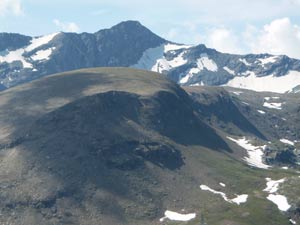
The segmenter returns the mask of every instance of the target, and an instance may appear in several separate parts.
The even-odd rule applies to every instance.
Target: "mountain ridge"
[[[300,84],[300,60],[290,58],[286,56],[276,56],[268,54],[252,54],[242,55],[222,53],[214,49],[208,48],[202,44],[194,46],[174,43],[160,37],[137,21],[124,21],[108,29],[100,30],[94,33],[66,33],[62,32],[34,38],[17,34],[0,34],[0,83],[7,88],[50,74],[83,68],[112,66],[113,67],[133,67],[162,73],[172,80],[184,86],[199,86],[203,85],[216,86],[222,85],[259,91],[269,91],[281,93],[291,91]]]

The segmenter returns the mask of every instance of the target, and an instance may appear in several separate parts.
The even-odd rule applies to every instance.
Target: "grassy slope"
[[[239,207],[224,203],[214,205],[212,201],[204,210],[209,224],[223,224],[221,221],[225,223],[233,224],[289,224],[285,214],[278,210],[276,205],[266,200],[267,194],[262,191],[266,186],[265,178],[270,177],[275,180],[287,177],[287,182],[281,186],[280,193],[288,197],[289,202],[294,208],[299,204],[299,200],[296,196],[299,194],[298,187],[300,180],[295,170],[285,171],[281,169],[263,170],[251,168],[235,160],[241,157],[241,149],[229,143],[231,147],[236,150],[231,154],[227,154],[231,159],[224,159],[220,160],[214,159],[213,152],[207,152],[203,157],[202,164],[210,165],[210,172],[206,177],[218,177],[215,180],[221,180],[221,182],[226,183],[222,178],[227,178],[230,185],[225,187],[233,190],[232,194],[249,194],[249,198],[247,203]],[[283,110],[272,110],[262,107],[264,97],[273,96],[273,93],[259,93],[243,90],[228,89],[231,96],[239,102],[248,102],[250,106],[241,104],[245,109],[242,108],[241,113],[246,116],[245,118],[250,121],[267,137],[271,137],[275,133],[275,137],[284,134],[283,130],[280,126],[277,132],[268,127],[273,121],[268,119],[276,117],[280,118],[284,117],[291,121],[294,121],[293,114],[289,115],[288,111],[294,112],[297,105],[296,95],[280,95],[281,101],[286,102]],[[187,87],[186,90],[191,93],[200,93],[205,96],[202,100],[204,104],[210,104],[213,102],[219,102],[218,98],[225,95],[223,88],[205,87],[200,88],[194,87],[191,88]],[[224,131],[224,121],[219,121],[215,122],[214,118],[208,121],[213,125],[217,125],[217,129],[225,136],[228,135],[238,135],[255,136],[255,134],[238,128],[230,121],[225,122],[227,130],[230,126],[232,129]],[[256,109],[260,109],[267,112],[266,117],[257,113]],[[213,188],[222,190],[217,181],[215,181]],[[230,91],[240,91],[244,92],[238,96]],[[217,197],[212,194],[206,193],[213,198],[218,198],[222,202],[221,197]],[[288,123],[284,125],[288,127],[295,127]],[[218,207],[221,211],[214,212]],[[225,212],[221,213],[224,208]],[[271,140],[275,141],[273,137]],[[221,214],[224,218],[220,217]]]
[[[186,187],[180,187],[181,191],[176,193],[183,198],[186,203],[176,207],[172,210],[179,212],[181,208],[192,206],[188,212],[196,212],[198,216],[197,220],[189,222],[188,224],[199,224],[200,219],[200,215],[203,215],[208,224],[216,225],[235,224],[248,225],[252,224],[263,225],[267,224],[282,225],[289,224],[287,215],[279,211],[275,205],[266,199],[267,193],[262,191],[266,186],[265,178],[270,177],[274,179],[279,179],[285,177],[295,176],[295,173],[277,170],[263,170],[251,168],[230,157],[225,154],[220,154],[210,150],[200,149],[197,147],[191,147],[185,152],[186,160],[186,165],[183,169],[180,182],[175,185],[183,185]],[[222,198],[209,192],[200,190],[199,185],[202,184],[207,185],[212,188],[226,193],[231,198],[235,197],[235,194],[249,194],[248,202],[239,206],[225,202]],[[226,187],[224,188],[219,185],[219,181],[225,183]],[[184,224],[171,222],[168,224]],[[192,188],[190,183],[195,184]]]
[[[107,199],[105,207],[111,209],[112,212],[125,211],[123,218],[112,217],[116,214],[107,216],[105,211],[98,216],[105,220],[104,224],[159,224],[158,220],[166,209],[173,210],[179,212],[184,208],[188,212],[197,212],[197,219],[187,223],[177,223],[166,221],[165,224],[199,224],[201,214],[203,215],[209,225],[289,225],[288,217],[279,211],[275,205],[266,199],[267,194],[262,191],[265,187],[265,178],[270,177],[274,179],[290,176],[297,176],[292,172],[277,170],[262,170],[251,168],[234,158],[232,153],[223,153],[195,145],[181,145],[165,137],[165,141],[177,147],[183,156],[185,165],[175,171],[163,168],[148,162],[146,166],[148,177],[141,177],[146,174],[137,172],[134,176],[130,177],[133,172],[129,171],[125,172],[114,171],[110,179],[112,183],[120,178],[124,179],[125,183],[124,187],[141,189],[147,191],[150,187],[153,195],[149,198],[146,193],[139,192],[135,197],[133,192],[128,196],[119,197],[116,193],[101,189],[95,190],[85,203],[85,211],[73,204],[74,199],[64,202],[67,206],[71,200],[70,211],[79,211],[85,215],[79,221],[86,220],[86,224],[100,224],[92,215],[99,213],[97,209],[98,199]],[[144,96],[150,96],[162,90],[172,93],[178,87],[157,74],[136,70],[121,68],[113,69],[109,68],[95,69],[75,71],[52,76],[10,89],[0,94],[0,123],[1,134],[0,141],[4,143],[11,139],[11,134],[17,135],[22,134],[16,128],[28,126],[39,117],[83,97],[114,90],[131,92]],[[227,203],[221,197],[202,190],[199,187],[202,183],[212,188],[226,192],[231,198],[236,194],[249,194],[249,199],[247,203],[238,206]],[[4,155],[0,155],[2,164],[0,168],[11,169]],[[148,219],[147,214],[155,215],[150,210],[159,210],[156,218]],[[219,181],[227,184],[226,188],[222,188],[218,185]],[[18,158],[19,161],[10,161],[16,163],[25,161],[21,158]],[[235,153],[241,150],[233,146]],[[4,179],[4,173],[0,173],[0,179]],[[41,215],[32,213],[32,217]],[[95,188],[87,186],[86,190]],[[86,210],[91,214],[86,216]],[[38,187],[35,191],[41,191]]]

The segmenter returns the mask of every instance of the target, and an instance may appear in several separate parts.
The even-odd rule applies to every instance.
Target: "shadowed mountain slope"
[[[123,68],[97,68],[70,72],[51,76],[1,92],[0,97],[0,147],[1,211],[4,216],[0,218],[0,223],[29,224],[149,224],[161,216],[166,202],[171,201],[171,193],[178,193],[180,189],[169,190],[172,182],[162,179],[185,167],[185,148],[198,146],[198,150],[207,149],[221,151],[230,151],[229,147],[215,131],[201,120],[193,108],[193,103],[189,97],[178,85],[155,73]]]

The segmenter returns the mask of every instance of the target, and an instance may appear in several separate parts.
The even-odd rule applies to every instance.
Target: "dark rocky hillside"
[[[267,136],[267,132],[259,130],[250,117],[244,115],[236,100],[225,90],[216,89],[186,92],[177,85],[159,74],[140,70],[121,68],[94,68],[53,75],[0,92],[0,224],[67,224],[134,225],[175,224],[170,219],[159,222],[167,210],[183,213],[195,213],[195,218],[185,223],[191,225],[198,224],[202,217],[208,224],[287,225],[290,217],[296,219],[298,201],[293,199],[290,212],[280,212],[276,206],[266,198],[266,194],[263,190],[266,185],[265,177],[279,178],[288,177],[289,181],[285,185],[298,184],[296,172],[277,169],[263,170],[249,166],[241,159],[246,152],[227,139],[226,135],[243,135],[247,134]],[[200,189],[199,185],[207,185],[226,194],[232,200],[238,195],[247,194],[249,200],[241,205],[226,201],[222,197]],[[288,196],[297,193],[296,189],[287,188],[281,191]],[[224,104],[229,106],[222,115],[218,110]],[[231,124],[232,130],[222,129],[227,123]],[[220,182],[225,183],[226,187],[220,186]],[[229,118],[233,112],[235,118]]]

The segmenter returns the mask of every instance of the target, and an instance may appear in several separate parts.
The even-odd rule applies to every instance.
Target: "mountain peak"
[[[161,39],[163,38],[161,38],[150,30],[145,26],[140,23],[139,21],[129,20],[128,21],[124,21],[110,28],[111,31],[115,32],[131,34],[140,35],[149,35]]]
[[[113,26],[114,27],[144,27],[139,21],[131,20],[126,20],[128,21],[123,21]]]
[[[138,21],[130,20],[126,21],[124,21],[116,25],[115,25],[109,29],[99,30],[96,34],[100,35],[105,33],[113,36],[124,37],[124,34],[126,37],[130,37],[134,39],[138,39],[141,41],[147,40],[151,40],[151,42],[155,42],[155,43],[152,47],[157,45],[158,43],[162,43],[166,41],[167,40],[165,40],[154,33]]]

